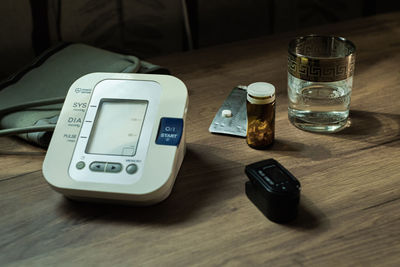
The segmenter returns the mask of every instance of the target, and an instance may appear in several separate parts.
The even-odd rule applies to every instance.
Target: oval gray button
[[[126,167],[126,172],[129,174],[133,174],[137,172],[138,168],[136,164],[131,164]]]
[[[92,162],[89,167],[91,171],[102,172],[104,172],[106,164],[105,162]]]
[[[107,163],[105,171],[108,172],[118,173],[119,172],[122,170],[122,165],[119,163]]]

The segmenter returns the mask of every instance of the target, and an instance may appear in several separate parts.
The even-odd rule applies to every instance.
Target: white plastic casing
[[[187,90],[183,82],[173,76],[165,75],[140,74],[100,73],[93,73],[81,77],[71,85],[65,101],[43,164],[43,175],[52,188],[70,198],[97,201],[107,201],[128,202],[139,205],[150,205],[164,200],[170,193],[177,174],[182,163],[185,151],[185,121],[188,104],[188,95]],[[104,99],[108,101],[139,101],[146,102],[147,106],[137,147],[134,155],[111,155],[91,153],[87,153],[87,146],[100,104]],[[161,118],[183,119],[182,137],[178,145],[156,144]],[[92,162],[107,162],[121,164],[122,170],[115,173],[91,171],[89,167]],[[130,174],[126,172],[126,167],[134,163],[137,167],[137,172]],[[85,166],[79,170],[76,166],[78,162],[83,162]]]

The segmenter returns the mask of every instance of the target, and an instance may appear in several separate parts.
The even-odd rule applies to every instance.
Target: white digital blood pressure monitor
[[[93,73],[80,78],[72,84],[67,95],[43,164],[43,174],[48,183],[57,191],[70,198],[97,201],[124,201],[142,205],[150,205],[164,200],[170,193],[185,154],[185,120],[188,104],[188,94],[185,85],[178,79],[172,76],[147,74]]]

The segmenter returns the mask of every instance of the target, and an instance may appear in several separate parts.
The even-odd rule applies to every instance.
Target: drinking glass
[[[293,39],[289,44],[288,53],[288,96],[289,100],[288,115],[290,122],[295,126],[301,129],[314,132],[336,132],[346,127],[348,119],[353,80],[356,46],[350,41],[342,37],[310,35]]]

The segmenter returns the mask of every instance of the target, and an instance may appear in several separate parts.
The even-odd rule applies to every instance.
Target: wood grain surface
[[[142,208],[68,201],[49,187],[42,176],[41,165],[46,151],[26,144],[15,138],[0,138],[0,266],[112,266],[378,266],[400,266],[400,19],[400,13],[392,13],[301,31],[224,45],[152,59],[150,61],[170,68],[173,74],[184,81],[189,90],[190,102],[187,120],[187,153],[171,195],[167,200],[155,206]],[[347,37],[357,45],[356,67],[351,105],[351,126],[336,134],[315,134],[299,130],[290,124],[287,118],[287,44],[292,37],[309,33],[332,34]],[[247,146],[244,139],[208,133],[208,128],[216,112],[233,87],[239,84],[249,84],[257,81],[268,81],[277,87],[276,142],[271,149],[263,151],[253,150]],[[247,179],[244,173],[244,165],[268,158],[275,158],[294,174],[301,182],[302,188],[299,217],[292,224],[280,225],[267,220],[246,197],[243,187]]]

